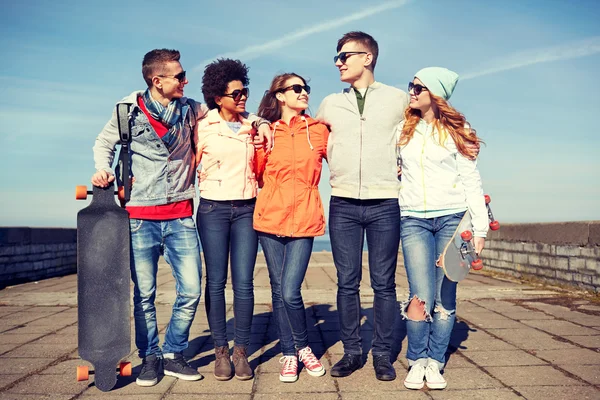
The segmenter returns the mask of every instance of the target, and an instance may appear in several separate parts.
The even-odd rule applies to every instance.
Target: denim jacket
[[[195,163],[191,136],[196,122],[192,119],[202,119],[208,111],[206,106],[186,97],[181,98],[182,104],[183,131],[170,152],[151,126],[147,117],[137,104],[137,98],[142,95],[143,91],[137,91],[122,99],[119,103],[131,103],[129,117],[132,140],[130,146],[131,173],[135,180],[132,186],[131,198],[127,205],[134,206],[149,206],[165,204],[193,198],[195,194]],[[114,175],[114,171],[111,167],[114,159],[116,146],[119,142],[119,136],[116,107],[111,118],[97,137],[93,150],[96,170],[105,170]],[[122,182],[123,178],[117,175],[117,181]],[[194,112],[190,110],[193,106]]]

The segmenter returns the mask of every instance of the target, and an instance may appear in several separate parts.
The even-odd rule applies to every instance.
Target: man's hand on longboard
[[[91,181],[94,186],[102,187],[106,187],[114,181],[115,179],[114,175],[104,170],[99,170],[92,176]]]
[[[475,250],[475,253],[476,251],[477,255],[481,255],[482,252],[484,247],[485,242],[485,238],[481,237],[473,237],[473,242]]]

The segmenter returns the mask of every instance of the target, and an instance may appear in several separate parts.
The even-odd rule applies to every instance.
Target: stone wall
[[[549,283],[573,286],[583,289],[600,293],[600,221],[585,222],[510,224],[503,224],[497,232],[490,231],[482,257],[485,270],[505,273],[521,278],[529,278],[540,279]]]
[[[0,231],[0,289],[10,285],[74,273],[77,269],[76,251],[77,247],[76,240],[77,236],[76,229],[52,228],[2,227]]]

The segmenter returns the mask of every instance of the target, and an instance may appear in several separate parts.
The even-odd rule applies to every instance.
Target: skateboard
[[[86,199],[88,194],[93,195],[91,204],[77,214],[77,276],[78,328],[78,349],[80,357],[93,365],[94,383],[100,391],[110,391],[117,383],[116,367],[118,363],[120,376],[131,376],[131,362],[120,362],[131,352],[130,293],[130,257],[129,216],[127,211],[116,204],[114,186],[104,188],[94,186],[92,192],[88,191],[86,186],[77,186],[76,191],[76,199]],[[77,371],[77,381],[88,380],[90,372],[87,366],[78,366]]]
[[[437,265],[443,268],[446,276],[451,281],[458,282],[466,277],[471,269],[480,271],[483,267],[483,263],[476,252],[473,242],[473,235],[470,211],[467,211],[460,222],[451,239],[444,249]],[[485,201],[488,214],[489,224],[491,230],[498,230],[500,226],[498,221],[494,219],[490,204],[491,200],[490,196],[485,195]]]

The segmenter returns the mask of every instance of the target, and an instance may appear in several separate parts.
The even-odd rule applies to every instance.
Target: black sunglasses
[[[340,52],[338,55],[334,56],[334,63],[336,63],[339,59],[342,64],[345,64],[349,56],[357,54],[368,54],[367,52],[359,51],[352,51],[348,52]]]
[[[425,86],[418,84],[414,84],[413,82],[409,82],[408,87],[408,89],[409,93],[412,89],[413,90],[415,95],[420,95],[423,90],[428,91],[428,90]]]
[[[249,89],[246,87],[242,89],[237,89],[230,93],[223,94],[223,96],[230,97],[235,101],[239,101],[243,95],[247,98],[249,97]]]
[[[295,84],[284,88],[280,90],[280,92],[284,92],[289,90],[293,90],[296,94],[301,94],[303,89],[304,90],[305,90],[307,94],[310,94],[311,90],[310,86],[306,85]]]
[[[176,79],[181,83],[185,81],[186,79],[186,71],[183,71],[173,76],[161,75],[157,75],[157,76],[165,78],[172,78]]]

